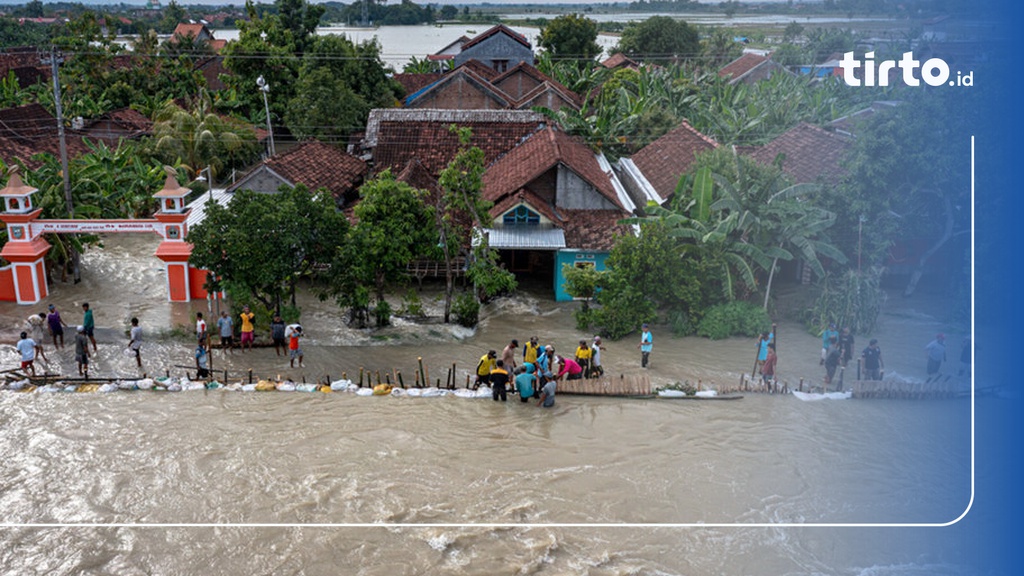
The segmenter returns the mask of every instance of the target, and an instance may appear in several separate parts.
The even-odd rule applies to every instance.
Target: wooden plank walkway
[[[649,377],[645,375],[622,375],[618,377],[610,376],[594,379],[562,380],[557,383],[556,394],[589,395],[618,396],[649,396],[653,393]]]

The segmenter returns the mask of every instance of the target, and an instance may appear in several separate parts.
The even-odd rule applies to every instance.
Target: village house
[[[720,145],[712,138],[699,132],[684,120],[679,126],[642,148],[630,157],[621,158],[616,164],[623,183],[633,200],[642,209],[649,201],[661,205],[670,200],[681,177],[688,172],[699,154],[715,149]]]
[[[471,145],[480,147],[485,156],[484,198],[494,203],[490,213],[494,220],[493,227],[485,231],[490,246],[499,250],[503,264],[514,273],[544,282],[550,282],[557,300],[572,299],[563,288],[562,264],[592,265],[601,270],[616,236],[632,232],[631,228],[617,223],[633,214],[635,206],[604,156],[591,151],[582,141],[551,126],[546,116],[527,110],[443,110],[385,109],[372,111],[361,150],[372,162],[374,174],[389,169],[419,188],[432,190],[440,173],[460,149],[459,137],[449,129],[451,125],[472,129]]]
[[[717,74],[723,78],[728,78],[729,85],[739,83],[752,84],[759,81],[768,79],[777,74],[794,75],[786,67],[772,60],[769,55],[765,56],[754,53],[745,53],[720,69]]]
[[[532,65],[535,61],[535,56],[530,42],[523,36],[505,25],[499,24],[482,33],[461,45],[461,49],[452,58],[455,68],[470,60],[477,60],[500,73],[507,71],[522,61]]]
[[[302,183],[311,191],[326,189],[332,196],[339,209],[345,209],[358,201],[358,190],[367,176],[367,164],[362,160],[335,147],[315,140],[303,142],[285,152],[264,160],[225,189],[229,195],[239,190],[250,190],[261,193],[277,193],[281,186],[292,187]]]
[[[404,105],[409,108],[452,109],[530,109],[536,106],[542,106],[554,110],[567,106],[578,110],[582,103],[580,97],[530,64],[522,62],[503,73],[497,73],[476,60],[472,60],[413,92],[404,101]]]

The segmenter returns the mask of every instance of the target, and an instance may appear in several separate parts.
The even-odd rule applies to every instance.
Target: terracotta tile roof
[[[470,59],[447,74],[450,74],[462,68],[471,70],[480,76],[490,81],[498,76],[499,72],[487,65],[475,59]]]
[[[548,90],[553,90],[578,109],[583,104],[580,96],[527,62],[521,62],[514,67],[492,79],[491,83],[513,99],[521,102],[534,100],[541,91]]]
[[[361,185],[366,175],[367,167],[365,162],[334,147],[314,140],[302,143],[287,152],[264,161],[263,164],[291,182],[304,184],[312,191],[324,187],[338,200],[343,199]]]
[[[432,98],[441,94],[450,87],[457,86],[456,90],[462,93],[465,87],[476,90],[486,98],[492,100],[496,108],[510,108],[512,101],[509,96],[493,85],[484,77],[467,67],[460,67],[454,71],[445,75],[438,81],[407,97],[404,102],[405,106],[430,106]]]
[[[222,90],[227,87],[220,78],[220,74],[230,74],[230,72],[224,65],[224,58],[221,56],[215,56],[199,61],[195,64],[195,69],[200,71],[206,81],[207,87],[211,90]]]
[[[454,157],[460,146],[457,135],[450,132],[449,127],[453,124],[473,130],[471,145],[479,147],[485,152],[485,163],[489,163],[548,122],[543,115],[529,111],[500,110],[377,109],[371,111],[362,148],[372,153],[375,173],[389,168],[396,172],[404,168],[410,159],[418,159],[430,174],[438,175]]]
[[[497,220],[505,213],[512,208],[522,202],[529,204],[533,209],[559,227],[565,221],[554,209],[551,202],[542,198],[538,195],[528,189],[521,189],[515,194],[509,194],[503,197],[499,202],[495,203],[490,212],[491,216]]]
[[[812,183],[822,178],[828,181],[836,181],[843,173],[842,162],[851,143],[848,139],[807,123],[801,123],[750,154],[752,158],[764,164],[772,164],[778,155],[783,155],[782,170],[798,183]]]
[[[640,65],[635,61],[626,56],[620,52],[614,54],[600,63],[607,68],[612,69],[623,67],[635,69],[639,69]]]
[[[571,248],[609,251],[614,245],[618,237],[632,234],[631,226],[619,224],[620,220],[630,215],[613,210],[560,210],[566,224],[563,227],[565,236],[566,246]]]
[[[9,161],[19,157],[29,168],[37,168],[41,163],[29,160],[32,155],[44,152],[59,156],[59,140],[56,119],[44,108],[37,103],[0,110],[0,137],[7,143],[16,143],[18,147],[0,148],[0,156]],[[89,152],[88,146],[83,142],[80,134],[72,130],[65,130],[68,158],[73,158]]]
[[[483,197],[498,204],[505,196],[514,194],[560,164],[564,165],[590,184],[603,196],[614,205],[626,212],[618,198],[609,176],[601,167],[594,153],[583,142],[555,129],[549,127],[534,134],[489,166],[483,178]]]
[[[443,75],[439,73],[399,73],[394,75],[394,79],[403,87],[406,97],[439,80]]]
[[[632,156],[633,161],[662,198],[667,199],[673,194],[680,177],[689,170],[698,154],[718,147],[718,142],[701,133],[684,121],[680,126],[647,145]]]
[[[36,48],[32,46],[22,46],[0,49],[0,78],[7,78],[8,74],[13,71],[20,87],[24,89],[39,82],[49,80],[50,76],[49,66],[44,66],[41,62]]]
[[[172,37],[176,36],[180,36],[184,38],[190,37],[193,39],[199,39],[205,30],[207,35],[211,35],[205,25],[198,23],[179,23],[175,28],[171,35]]]
[[[140,132],[147,132],[151,131],[153,123],[150,119],[140,112],[131,108],[123,108],[106,113],[102,117],[111,119],[114,122],[127,129]]]
[[[504,33],[516,41],[528,48],[532,49],[532,46],[526,37],[516,32],[510,28],[502,24],[498,24],[475,37],[462,45],[462,50],[464,51],[490,37],[500,33]]]
[[[754,53],[745,53],[720,69],[717,74],[723,78],[731,76],[733,79],[737,79],[750,72],[757,67],[769,61],[768,57],[759,55]]]

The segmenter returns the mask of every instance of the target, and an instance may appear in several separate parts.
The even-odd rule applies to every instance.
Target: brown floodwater
[[[971,400],[828,400],[805,403],[788,394],[750,394],[731,402],[557,396],[555,409],[458,397],[363,397],[348,393],[255,393],[205,390],[98,394],[0,392],[0,508],[4,523],[0,561],[2,574],[970,574],[958,532],[925,527],[873,528],[862,524],[933,524],[954,521],[971,499]],[[421,357],[432,379],[444,381],[453,362],[460,386],[485,350],[533,335],[567,353],[585,336],[574,328],[571,304],[559,304],[540,294],[521,294],[489,304],[477,330],[400,320],[384,331],[346,328],[339,308],[302,293],[305,367],[293,369],[270,348],[214,355],[214,369],[228,371],[228,381],[264,376],[314,381],[356,377],[360,367],[370,372],[400,370],[409,383]],[[191,339],[171,332],[178,325],[190,335],[194,311],[216,312],[216,303],[169,304],[153,238],[108,237],[105,248],[87,253],[81,284],[54,283],[51,298],[70,325],[80,321],[83,300],[94,308],[100,349],[91,373],[129,378],[142,375],[124,351],[128,318],[138,316],[146,333],[143,372],[180,376],[191,361]],[[754,361],[754,340],[675,338],[655,327],[655,346],[648,374],[657,385],[687,380],[713,387],[735,386]],[[946,325],[903,300],[887,303],[877,334],[858,336],[858,349],[872,336],[881,339],[888,374],[924,378],[924,344]],[[820,381],[820,340],[793,323],[782,322],[778,336],[780,377],[790,383]],[[602,362],[612,375],[642,373],[635,338],[607,342]],[[3,340],[12,343],[26,315],[46,308],[0,304]],[[51,371],[74,374],[73,353],[46,345]],[[5,346],[0,358],[5,368],[18,365],[14,349]],[[440,307],[430,290],[421,296],[430,311]]]

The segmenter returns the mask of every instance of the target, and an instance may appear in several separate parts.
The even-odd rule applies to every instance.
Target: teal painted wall
[[[571,301],[572,297],[567,293],[564,287],[565,278],[562,273],[562,265],[567,264],[574,265],[580,262],[586,262],[594,264],[597,270],[604,270],[608,252],[603,252],[572,250],[561,250],[556,253],[555,264],[554,283],[555,301]]]

